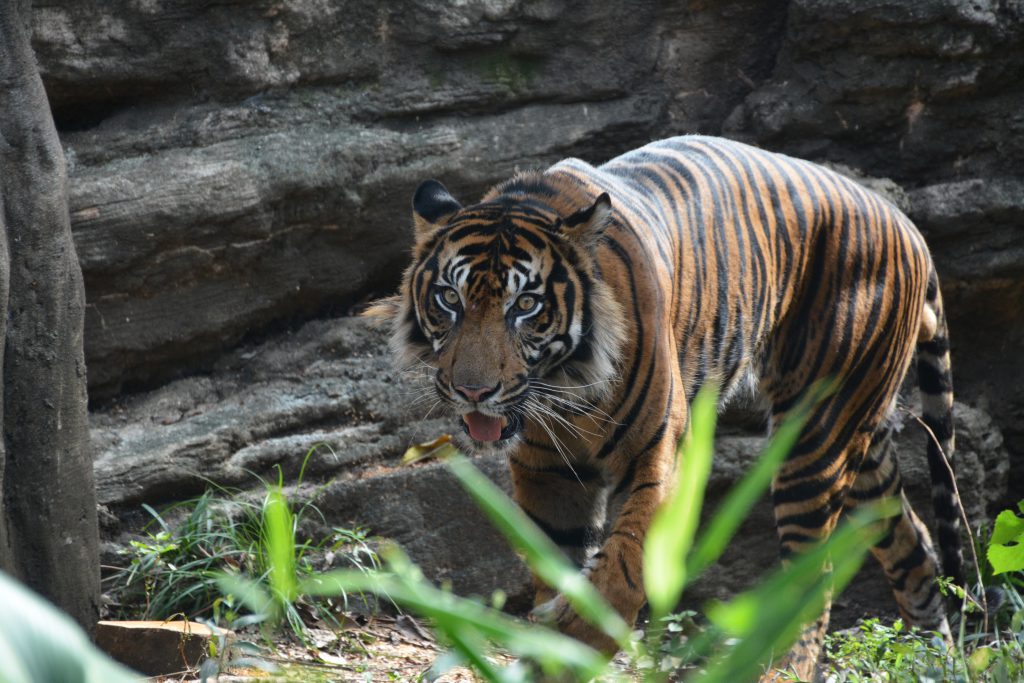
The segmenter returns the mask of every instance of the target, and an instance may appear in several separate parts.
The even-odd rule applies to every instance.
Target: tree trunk
[[[92,463],[88,439],[83,338],[84,288],[71,234],[67,203],[65,162],[30,44],[29,2],[0,0],[0,313],[0,344],[3,348],[0,461],[3,500],[0,509],[0,567],[56,603],[92,633],[98,615],[99,593],[98,533]]]

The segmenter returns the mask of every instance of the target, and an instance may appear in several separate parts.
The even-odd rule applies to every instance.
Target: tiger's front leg
[[[586,559],[583,571],[609,604],[632,626],[645,600],[643,581],[643,543],[654,511],[671,489],[675,449],[672,438],[664,437],[655,447],[631,458],[610,462],[605,473],[608,481],[613,482],[612,496],[618,511],[608,534],[600,548]],[[610,638],[578,616],[561,595],[553,595],[549,588],[539,586],[536,606],[532,615],[539,621],[555,625],[560,631],[609,654],[616,652],[619,646]],[[572,499],[573,484],[568,483],[562,494]],[[662,429],[663,434],[673,431]]]

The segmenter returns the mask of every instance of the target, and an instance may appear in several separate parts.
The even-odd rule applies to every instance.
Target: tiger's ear
[[[427,180],[420,184],[414,195],[413,202],[413,217],[416,241],[421,243],[432,234],[440,226],[443,219],[462,208],[461,204],[455,199],[441,183],[435,180]]]
[[[602,193],[590,206],[579,210],[562,220],[561,233],[568,238],[589,248],[593,248],[602,237],[611,220],[612,214],[611,197],[606,193]]]

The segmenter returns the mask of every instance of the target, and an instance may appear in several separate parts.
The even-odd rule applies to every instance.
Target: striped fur
[[[816,380],[832,377],[837,391],[815,408],[795,448],[773,482],[772,493],[784,558],[829,535],[844,508],[903,493],[887,427],[895,396],[917,348],[925,420],[937,437],[928,447],[946,573],[963,579],[951,475],[941,457],[953,454],[952,399],[947,332],[935,270],[922,238],[910,221],[883,198],[820,166],[721,139],[690,136],[656,142],[595,167],[571,158],[542,172],[521,174],[489,191],[479,203],[464,208],[435,180],[423,184],[414,200],[416,247],[399,294],[374,310],[393,319],[393,348],[404,364],[429,371],[440,400],[470,425],[501,425],[501,439],[465,437],[468,449],[508,451],[518,503],[586,570],[591,580],[629,622],[642,606],[641,547],[652,513],[669,491],[675,444],[687,428],[688,402],[703,385],[714,384],[725,398],[753,380],[770,403],[772,423],[777,424]],[[874,551],[889,575],[897,601],[908,621],[949,633],[935,581],[938,567],[928,533],[904,500],[904,511]],[[607,650],[615,647],[574,615],[561,598],[538,585],[538,612],[564,631]],[[827,611],[783,663],[809,678],[828,618]]]

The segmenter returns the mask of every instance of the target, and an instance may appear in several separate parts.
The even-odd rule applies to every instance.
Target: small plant
[[[826,652],[830,662],[824,679],[830,683],[863,683],[881,681],[896,683],[914,683],[925,681],[960,683],[977,682],[1009,683],[1024,680],[1024,642],[1018,627],[1016,634],[1006,632],[976,633],[966,638],[964,645],[951,648],[937,635],[906,628],[900,619],[888,626],[875,619],[862,621],[857,628],[830,634],[826,639]]]
[[[832,663],[826,679],[838,683],[857,683],[883,680],[897,682],[915,683],[922,680],[943,681],[964,680],[959,658],[949,651],[941,636],[906,628],[901,620],[897,620],[890,626],[882,624],[877,618],[860,622],[858,628],[830,634],[825,641],[826,654]]]
[[[266,492],[261,500],[246,500],[239,492],[213,487],[196,498],[169,506],[162,513],[147,505],[142,505],[152,518],[142,539],[132,541],[123,552],[129,564],[109,577],[110,591],[124,613],[130,613],[131,605],[143,602],[141,618],[162,619],[181,614],[222,626],[239,627],[264,619],[265,613],[245,614],[243,604],[231,594],[222,594],[217,582],[225,573],[250,577],[269,589],[291,631],[301,639],[305,632],[304,611],[326,622],[336,624],[336,610],[347,608],[347,592],[316,602],[295,594],[288,581],[316,574],[315,559],[332,565],[339,558],[355,568],[377,567],[377,558],[363,531],[335,528],[325,537],[316,539],[300,538],[298,531],[304,517],[320,512],[308,502],[293,514],[282,492],[280,473],[276,486],[264,482]]]
[[[998,516],[987,539],[980,542],[989,561],[980,571],[984,583],[976,592],[1000,596],[1001,605],[989,599],[989,615],[982,614],[980,606],[970,593],[946,581],[941,582],[944,593],[963,602],[956,645],[951,648],[940,638],[905,627],[900,619],[889,627],[876,619],[864,621],[857,628],[829,635],[826,641],[826,649],[830,662],[825,680],[831,683],[946,681],[968,683],[1009,683],[1024,680],[1024,600],[1020,592],[1024,584],[1024,557],[1020,550],[1024,537],[1024,519],[1007,509]],[[1018,507],[1024,513],[1024,501]]]

